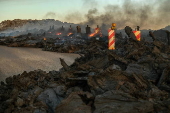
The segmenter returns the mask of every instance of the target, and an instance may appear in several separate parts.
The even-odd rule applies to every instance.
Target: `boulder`
[[[56,113],[61,113],[59,112],[66,113],[89,113],[93,112],[91,110],[91,106],[87,105],[83,102],[81,98],[78,94],[78,93],[73,92],[73,93],[70,94],[67,98],[62,101],[60,105],[56,107],[55,112]]]
[[[94,105],[96,109],[95,109],[94,113],[113,113],[114,110],[114,113],[139,113],[139,112],[141,113],[154,112],[154,108],[153,103],[145,100],[137,100],[133,97],[132,97],[127,94],[120,91],[114,90],[110,90],[112,91],[108,91],[100,95],[97,95],[94,102]]]

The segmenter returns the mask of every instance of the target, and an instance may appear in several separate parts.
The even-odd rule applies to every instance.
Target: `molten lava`
[[[43,39],[44,40],[46,40],[45,36]]]
[[[98,36],[102,37],[102,34],[100,29],[99,28],[95,28],[94,33],[92,33],[88,36],[91,37],[100,35]]]
[[[91,37],[95,36],[96,33],[92,33],[88,36]]]
[[[56,35],[61,35],[63,33],[56,33]]]
[[[68,36],[69,36],[74,33],[68,33],[67,37]]]

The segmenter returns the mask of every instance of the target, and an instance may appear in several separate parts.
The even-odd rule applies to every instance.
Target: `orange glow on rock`
[[[67,37],[68,36],[69,36],[74,33],[68,33]]]
[[[63,33],[56,33],[56,35],[61,35]]]
[[[88,36],[90,37],[93,37],[96,33],[92,33]]]

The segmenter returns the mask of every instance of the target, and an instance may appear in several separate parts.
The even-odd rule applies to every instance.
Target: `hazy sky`
[[[104,6],[108,4],[120,4],[122,0],[95,0],[97,1],[91,0],[0,0],[0,21],[1,21],[9,19],[18,19],[16,18],[23,19],[38,19],[49,18],[53,18],[61,20],[65,20],[67,14],[68,15],[69,13],[73,13],[77,12],[83,14],[87,13],[90,8],[93,8],[97,6],[100,11],[102,11]]]
[[[66,16],[73,13],[77,14],[76,13],[82,16],[81,20],[79,21],[83,20],[83,16],[82,15],[87,13],[89,9],[93,8],[97,8],[99,11],[99,12],[103,12],[105,6],[109,5],[107,4],[114,5],[122,5],[123,2],[127,0],[0,0],[0,21],[6,20],[9,19],[9,20],[14,19],[18,19],[16,18],[23,19],[36,19],[53,18],[65,21],[68,16]],[[130,0],[133,1],[144,1],[142,0]]]
[[[0,0],[0,22],[4,20],[21,19],[45,19],[52,18],[57,20],[70,22],[73,23],[77,23],[86,21],[87,23],[94,24],[99,24],[100,25],[105,22],[105,23],[116,22],[121,26],[125,24],[129,24],[134,23],[135,25],[137,24],[141,26],[164,27],[167,25],[170,25],[170,0]]]

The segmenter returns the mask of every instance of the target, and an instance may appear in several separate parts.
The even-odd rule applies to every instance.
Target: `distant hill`
[[[40,31],[45,31],[49,30],[50,27],[54,27],[54,29],[57,29],[63,26],[66,28],[69,28],[70,26],[70,25],[75,28],[76,28],[77,25],[72,23],[62,22],[58,20],[51,19],[35,20],[28,19],[30,20],[13,19],[15,20],[6,20],[1,22],[0,25],[0,37],[1,35],[4,36],[13,36],[17,35],[26,34],[30,32],[31,33],[36,33],[34,32],[38,33]]]
[[[13,20],[5,20],[0,23],[0,31],[3,31],[9,28],[21,27],[22,26],[26,24],[27,23],[32,22],[37,20],[23,20],[19,19],[15,19]]]

